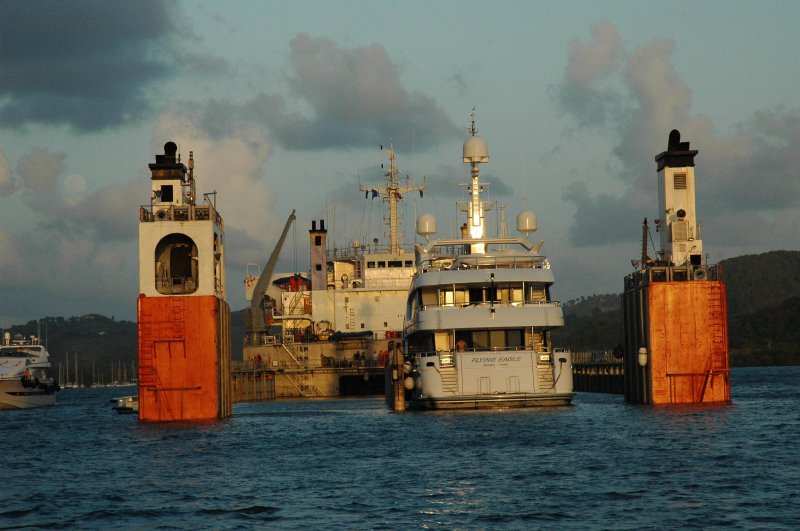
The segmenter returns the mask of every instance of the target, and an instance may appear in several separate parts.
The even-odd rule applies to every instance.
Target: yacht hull
[[[556,394],[545,395],[539,394],[485,395],[469,395],[433,398],[428,397],[412,399],[408,403],[408,410],[439,410],[462,409],[483,409],[545,407],[569,406],[574,393]]]
[[[55,392],[44,390],[40,388],[27,388],[22,385],[21,381],[17,379],[11,380],[0,380],[0,410],[9,409],[24,409],[54,405],[56,403],[55,398]]]

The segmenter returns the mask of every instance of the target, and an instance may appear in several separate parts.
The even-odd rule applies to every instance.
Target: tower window
[[[684,173],[676,173],[674,176],[674,190],[685,190],[687,187],[687,175]]]
[[[198,288],[198,250],[194,241],[184,234],[173,233],[166,236],[157,244],[155,251],[155,282],[158,293],[166,295],[194,293]]]
[[[315,266],[315,270],[317,271],[321,271],[322,269],[321,264],[316,264]]]
[[[314,242],[315,246],[321,246],[322,242],[322,237],[319,235],[315,235],[314,238]]]
[[[173,185],[161,185],[161,195],[160,202],[173,202]]]

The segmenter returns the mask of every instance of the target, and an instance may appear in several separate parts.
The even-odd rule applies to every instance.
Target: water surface
[[[223,421],[190,424],[152,425],[112,412],[109,397],[132,392],[133,388],[63,390],[53,408],[0,412],[0,528],[68,527],[114,529],[161,528],[397,529],[410,527],[440,529],[533,529],[800,528],[800,367],[736,368],[732,370],[732,406],[663,408],[627,405],[620,395],[578,393],[571,408],[391,414],[379,398],[314,401],[283,401],[235,405],[234,416]]]

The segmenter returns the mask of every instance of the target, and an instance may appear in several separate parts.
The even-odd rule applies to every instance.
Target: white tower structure
[[[690,149],[690,142],[681,142],[679,130],[672,130],[669,136],[668,149],[654,157],[657,164],[660,220],[658,220],[660,236],[660,258],[677,266],[687,265],[698,266],[704,265],[703,251],[699,225],[697,221],[696,209],[694,159],[699,151]]]
[[[471,182],[469,190],[471,195],[471,199],[466,208],[469,220],[466,235],[472,239],[486,238],[485,211],[490,209],[489,203],[481,201],[480,194],[482,187],[479,177],[479,164],[488,163],[489,159],[488,145],[485,140],[477,135],[476,118],[474,111],[471,118],[470,137],[463,143],[463,162],[471,164]],[[487,248],[483,242],[470,245],[470,254],[484,254]]]

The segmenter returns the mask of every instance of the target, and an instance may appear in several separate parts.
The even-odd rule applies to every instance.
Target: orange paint
[[[685,282],[651,282],[647,288],[649,323],[649,360],[647,371],[650,403],[657,404],[718,403],[730,401],[726,298],[725,284],[721,281],[689,281]]]
[[[139,420],[146,421],[206,420],[225,417],[231,414],[230,361],[230,311],[227,303],[213,296],[198,296],[138,297],[139,395]]]

